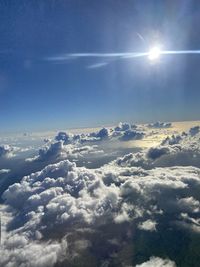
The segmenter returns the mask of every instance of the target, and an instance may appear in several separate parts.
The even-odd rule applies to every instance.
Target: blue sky
[[[158,62],[153,63],[149,61],[147,57],[122,59],[115,58],[93,57],[76,58],[64,60],[46,60],[50,58],[73,53],[109,53],[146,52],[154,45],[161,44],[166,50],[185,50],[200,49],[200,3],[196,1],[110,1],[69,1],[42,1],[2,1],[0,3],[0,111],[1,131],[25,131],[81,127],[113,124],[119,121],[144,122],[159,120],[170,121],[199,119],[200,103],[199,77],[200,55],[162,55]]]

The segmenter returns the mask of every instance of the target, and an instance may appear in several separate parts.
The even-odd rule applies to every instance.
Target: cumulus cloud
[[[14,156],[14,148],[12,146],[8,145],[1,145],[0,148],[0,159],[1,157],[4,158],[8,158]]]
[[[163,141],[161,145],[168,145],[173,148],[176,147],[182,152],[187,153],[191,156],[195,158],[196,156],[197,158],[199,157],[200,149],[200,142],[199,144],[200,137],[199,126],[198,126],[190,129],[188,133],[183,132],[181,135],[172,135],[172,137],[168,137]]]
[[[180,149],[176,147],[160,146],[156,146],[158,147],[152,147],[148,149],[135,153],[130,153],[122,157],[115,160],[115,163],[120,166],[125,166],[129,167],[134,166],[141,167],[146,169],[150,169],[160,164],[160,161],[162,164],[162,159],[165,160],[167,156],[171,157],[170,156],[174,155],[180,151]],[[164,162],[165,166],[167,166],[168,162]]]
[[[199,143],[200,137],[200,133],[196,132],[196,134],[191,134],[191,128],[188,133],[183,132],[182,134],[175,135],[169,136],[162,141],[159,145],[144,149],[140,152],[136,153],[131,153],[122,157],[117,159],[115,162],[121,166],[140,166],[146,169],[157,167],[164,167],[177,165],[182,166],[191,166],[189,165],[200,167],[200,141]]]
[[[199,133],[200,131],[200,126],[194,126],[196,127],[192,127],[189,131],[190,135],[193,136]]]
[[[47,160],[52,158],[61,157],[64,152],[64,151],[63,147],[64,149],[63,143],[62,141],[58,141],[58,142],[53,143],[48,146],[46,146],[43,148],[39,150],[39,159],[43,160]]]
[[[134,130],[126,130],[123,134],[119,139],[122,141],[137,140],[139,140],[143,138],[145,134],[143,132],[139,132]]]
[[[3,252],[4,253],[1,257],[0,263],[4,265],[1,265],[7,267],[14,266],[19,266],[42,267],[52,267],[58,262],[62,259],[63,254],[67,252],[65,251],[66,245],[64,242],[60,243],[57,242],[53,243],[46,243],[31,242],[25,237],[16,234],[15,236],[8,236],[3,248],[5,248]]]
[[[48,143],[52,141],[51,140],[50,138],[44,138],[44,143]]]
[[[138,140],[142,139],[145,135],[144,131],[139,130],[138,126],[125,123],[119,123],[118,127],[112,128],[102,128],[95,132],[85,133],[79,134],[75,134],[64,132],[60,132],[55,136],[54,140],[45,139],[45,145],[39,149],[38,155],[31,158],[27,158],[26,161],[39,161],[55,162],[55,160],[63,159],[67,158],[71,160],[74,159],[79,159],[88,154],[92,156],[99,155],[103,153],[105,154],[105,150],[104,152],[106,142],[110,142],[111,146],[114,142],[134,140]],[[107,156],[112,158],[113,151],[108,151]]]
[[[183,136],[179,135],[173,135],[170,137],[168,136],[167,138],[162,141],[161,145],[175,145],[180,143],[183,138]]]
[[[102,141],[110,141],[120,139],[118,140],[125,141],[141,139],[144,137],[145,133],[139,130],[139,127],[136,125],[132,125],[128,123],[124,123],[120,122],[116,127],[112,128],[108,128],[102,127],[99,131],[93,132],[86,134],[69,134],[65,132],[59,132],[55,138],[56,141],[63,141],[65,145],[67,144],[82,143],[86,143]]]
[[[72,138],[73,136],[65,132],[60,132],[55,136],[55,140],[58,141],[64,141],[65,144],[68,144],[72,142]]]
[[[142,222],[138,225],[138,227],[140,230],[151,231],[156,231],[156,224],[157,224],[156,222],[149,219],[149,220]]]
[[[100,130],[96,132],[92,132],[87,134],[73,134],[64,132],[60,132],[56,135],[55,140],[58,141],[63,141],[63,144],[66,145],[71,144],[75,144],[79,143],[80,144],[88,142],[96,142],[109,139],[110,134],[110,130],[106,128],[101,128]]]
[[[10,171],[10,169],[0,169],[0,174],[9,173]]]
[[[41,148],[39,150],[38,155],[32,158],[29,158],[25,160],[28,161],[38,161],[49,162],[53,162],[67,158],[71,160],[82,159],[85,155],[85,157],[89,155],[92,156],[99,155],[103,153],[103,151],[96,145],[86,145],[78,144],[80,145],[72,144],[67,144],[64,140],[60,140],[55,142],[50,142]]]
[[[148,124],[148,127],[151,128],[168,128],[172,127],[172,123],[166,122],[158,122],[160,121],[157,122]]]
[[[99,141],[108,139],[109,135],[109,130],[107,128],[103,128],[101,129],[97,132],[94,132],[89,135],[90,137],[94,137],[97,139],[95,139],[96,141],[101,140]]]
[[[146,157],[152,160],[155,160],[159,158],[164,155],[172,153],[176,152],[174,151],[176,150],[170,147],[164,146],[160,146],[156,147],[152,147],[148,150],[146,155],[148,156]]]
[[[135,266],[136,267],[176,267],[176,264],[172,261],[168,259],[164,259],[157,257],[151,257],[149,260],[149,261],[143,263]]]
[[[124,122],[124,123],[121,122],[118,124],[119,125],[114,128],[115,131],[126,131],[131,129],[131,125],[128,123]]]
[[[10,267],[19,266],[42,267],[53,267],[56,262],[62,261],[66,254],[67,248],[67,243],[64,238],[60,242],[52,241],[40,241],[41,237],[40,232],[35,232],[36,239],[31,238],[28,231],[20,231],[20,228],[13,231],[7,231],[7,228],[10,222],[13,218],[13,215],[11,211],[8,211],[7,207],[0,205],[1,217],[1,235],[0,266]]]
[[[18,142],[12,142],[12,145],[8,144],[0,145],[0,160],[1,158],[4,159],[10,159],[10,158],[19,156],[23,154],[24,153],[25,153],[30,150],[33,150],[33,147],[31,146],[23,147],[25,146],[17,146],[20,145]]]

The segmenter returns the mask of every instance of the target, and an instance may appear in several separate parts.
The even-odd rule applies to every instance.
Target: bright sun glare
[[[152,61],[156,60],[160,57],[161,51],[159,47],[157,46],[154,47],[149,50],[149,52],[148,56],[149,60],[153,60]]]

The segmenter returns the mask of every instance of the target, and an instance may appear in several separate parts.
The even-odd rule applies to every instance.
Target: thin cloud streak
[[[48,57],[44,60],[51,61],[60,61],[72,59],[81,58],[130,58],[146,56],[150,53],[146,52],[144,53],[130,52],[131,53],[126,52],[124,53],[76,53],[64,54],[59,56],[49,57]]]
[[[163,50],[165,51],[161,51],[160,54],[200,54],[200,50]]]
[[[101,62],[99,63],[92,64],[86,67],[89,69],[94,69],[103,67],[109,64],[108,62]]]
[[[119,53],[72,53],[64,54],[57,56],[48,57],[44,59],[44,60],[59,64],[60,63],[64,63],[65,61],[77,59],[86,58],[96,58],[111,59],[113,60],[118,59],[129,59],[136,58],[145,57],[149,56],[149,52],[123,52]],[[164,51],[160,51],[160,55],[175,55],[194,54],[200,54],[200,50],[162,50]],[[108,62],[104,62],[102,63],[98,63],[89,65],[87,68],[91,69],[93,68],[97,68],[105,66],[109,63]]]

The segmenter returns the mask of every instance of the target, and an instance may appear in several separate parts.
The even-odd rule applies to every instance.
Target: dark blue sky
[[[120,121],[143,122],[158,120],[164,120],[171,121],[200,119],[200,91],[199,87],[200,79],[200,55],[162,55],[159,61],[153,64],[147,58],[123,59],[109,59],[106,66],[97,66],[105,63],[104,58],[79,58],[62,61],[47,61],[48,57],[58,56],[67,53],[107,53],[130,52],[147,52],[152,45],[161,43],[166,50],[200,49],[200,1],[179,1],[105,0],[98,1],[76,0],[69,1],[49,0],[10,1],[0,0],[0,113],[1,131],[60,129],[59,128],[94,126],[105,124],[112,124]]]

